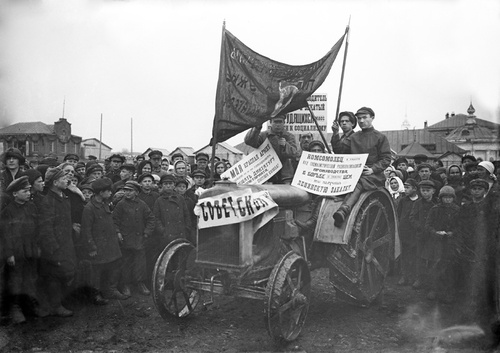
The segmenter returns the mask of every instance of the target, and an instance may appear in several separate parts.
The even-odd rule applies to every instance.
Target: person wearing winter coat
[[[124,295],[130,295],[130,285],[135,285],[140,294],[149,295],[150,293],[145,284],[147,278],[146,269],[145,243],[147,238],[151,237],[155,227],[155,219],[152,212],[146,204],[137,197],[141,189],[141,185],[134,181],[127,181],[123,187],[124,195],[122,199],[116,206],[113,212],[113,219],[120,239],[122,255],[121,280]]]
[[[120,241],[119,236],[114,224],[112,214],[108,203],[112,194],[112,181],[105,177],[94,181],[91,184],[94,191],[94,195],[84,208],[82,219],[82,224],[81,231],[82,235],[87,241],[87,247],[92,267],[92,285],[97,291],[93,300],[95,304],[102,305],[107,303],[103,296],[107,299],[116,299],[123,300],[129,297],[118,291],[118,286],[120,278],[121,258],[122,256],[119,243]]]
[[[68,185],[68,179],[61,167],[49,167],[45,175],[45,184],[48,189],[46,195],[41,202],[40,215],[40,230],[39,235],[41,251],[40,272],[46,291],[50,308],[52,314],[57,316],[66,317],[73,315],[73,312],[67,309],[62,305],[63,295],[73,282],[75,273],[76,263],[75,251],[72,234],[71,206],[68,197],[63,193]]]
[[[425,227],[428,237],[421,256],[426,259],[429,265],[429,275],[431,278],[431,288],[427,296],[430,300],[438,299],[445,302],[450,302],[453,300],[455,275],[453,267],[454,258],[456,251],[456,229],[458,213],[460,208],[454,201],[455,197],[455,190],[450,186],[443,186],[439,193],[439,203],[431,208],[426,223]]]
[[[39,257],[39,250],[37,242],[38,228],[38,213],[35,205],[30,199],[31,191],[28,176],[23,176],[11,182],[6,191],[13,199],[1,214],[1,231],[5,240],[3,249],[7,264],[7,287],[10,298],[10,315],[14,324],[26,322],[22,309],[21,296],[26,295],[31,301],[36,315],[41,317],[49,314],[38,306],[36,286],[37,276],[37,261]]]

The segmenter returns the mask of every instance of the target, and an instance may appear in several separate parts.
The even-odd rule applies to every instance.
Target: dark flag
[[[274,61],[253,51],[224,28],[222,42],[218,84],[216,98],[216,112],[214,120],[211,145],[215,142],[222,142],[249,128],[258,126],[276,116],[288,113],[307,106],[307,99],[324,81],[327,76],[344,40],[344,34],[327,54],[319,60],[308,65],[294,66]]]

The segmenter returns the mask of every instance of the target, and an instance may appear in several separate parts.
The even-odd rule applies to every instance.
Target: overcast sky
[[[84,138],[99,137],[100,114],[104,116],[103,141],[117,151],[130,148],[130,118],[134,124],[134,151],[142,151],[151,146],[172,150],[178,146],[202,147],[209,142],[215,108],[215,95],[219,64],[222,22],[226,19],[226,28],[252,49],[272,59],[294,65],[311,63],[323,56],[342,35],[351,15],[351,31],[341,109],[354,111],[362,106],[371,106],[376,114],[375,127],[380,130],[399,129],[406,116],[411,125],[421,129],[425,120],[432,124],[442,120],[447,112],[465,113],[472,98],[477,117],[493,121],[500,120],[500,0],[465,1],[387,1],[377,0],[341,1],[240,0],[224,1],[203,0],[185,1],[78,1],[74,0],[18,1],[0,1],[0,128],[15,122],[38,121],[51,124],[62,116],[64,98],[66,102],[65,116],[72,125],[72,133]],[[327,80],[317,92],[328,94],[328,125],[332,121],[336,105],[343,53],[342,49]],[[244,140],[241,134],[227,141],[234,145]]]

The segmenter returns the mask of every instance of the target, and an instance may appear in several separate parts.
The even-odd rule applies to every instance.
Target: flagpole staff
[[[218,121],[218,119],[215,119],[215,124],[213,132],[212,145],[212,153],[210,173],[210,184],[213,185],[214,172],[215,166],[215,157],[217,141]],[[224,45],[225,25],[226,23],[224,18],[223,23],[222,33],[221,44],[221,52],[222,54],[223,43]]]
[[[322,132],[315,116],[308,103],[307,106],[313,120],[318,130],[328,152],[329,153],[331,154],[332,153],[325,138],[325,137]]]
[[[348,50],[349,40],[350,18],[350,17],[349,16],[349,21],[345,31],[346,38],[346,42],[343,61],[341,76],[340,83],[338,98],[335,117],[334,120],[337,120],[338,118],[340,107],[341,98],[343,85],[344,76],[346,63],[347,54]]]

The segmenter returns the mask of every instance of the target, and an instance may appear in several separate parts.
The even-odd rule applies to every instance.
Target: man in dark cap
[[[180,160],[184,160],[184,156],[181,153],[177,152],[178,153],[174,153],[171,157],[171,162],[170,160],[171,165],[174,165],[176,161]]]
[[[338,154],[342,154],[349,149],[349,141],[352,134],[354,134],[354,129],[357,125],[357,119],[353,112],[347,111],[339,113],[338,123],[336,120],[332,125],[332,132],[333,132],[331,140],[332,149]],[[343,132],[343,135],[340,137],[339,130],[339,125]]]
[[[295,172],[292,161],[296,156],[298,151],[294,135],[285,130],[285,115],[279,115],[270,120],[271,124],[271,128],[266,131],[262,131],[262,125],[252,128],[245,137],[245,143],[253,148],[257,148],[268,138],[273,148],[277,154],[282,164],[282,168],[269,181],[278,184],[291,184]]]
[[[118,203],[113,212],[113,218],[120,242],[122,254],[121,280],[123,287],[123,294],[130,295],[130,285],[135,285],[140,294],[145,295],[151,294],[145,284],[147,279],[146,264],[145,244],[148,238],[151,237],[155,227],[155,219],[152,212],[146,204],[137,197],[141,190],[140,184],[134,181],[128,180],[123,187],[124,197]]]
[[[67,162],[74,166],[79,162],[79,157],[78,155],[73,153],[68,153],[70,154],[66,154],[63,160],[65,162]]]
[[[5,166],[5,169],[0,177],[0,180],[3,180],[2,192],[14,179],[17,179],[21,174],[20,166],[25,163],[25,159],[18,148],[8,148],[4,155],[3,162]]]
[[[110,163],[110,168],[109,172],[104,176],[108,178],[114,183],[120,181],[120,168],[125,161],[125,157],[119,154],[114,154],[109,157]]]
[[[309,151],[315,153],[324,153],[327,151],[323,142],[319,140],[314,140],[310,142],[309,147]]]
[[[39,241],[41,249],[41,254],[40,273],[43,278],[43,282],[46,288],[47,294],[52,315],[67,317],[73,315],[73,312],[63,307],[62,302],[64,293],[70,286],[73,282],[76,266],[76,257],[72,234],[73,230],[70,202],[64,191],[68,186],[68,177],[62,168],[59,167],[47,168],[45,176],[45,184],[48,190],[46,195],[41,202],[40,215]]]
[[[362,192],[376,189],[384,186],[385,176],[383,172],[391,163],[391,151],[387,137],[373,128],[373,121],[375,114],[371,108],[366,107],[362,107],[355,113],[359,125],[362,130],[354,133],[343,145],[341,153],[359,154],[368,153],[368,157],[361,176],[353,192],[346,195],[341,207],[334,213],[335,226],[340,227],[347,218]],[[340,152],[334,148],[334,153]]]
[[[167,174],[167,172],[161,169],[161,162],[163,155],[162,151],[156,150],[152,150],[148,155],[152,165],[152,172],[150,173],[157,175],[161,178],[162,176]]]
[[[118,284],[120,277],[120,272],[121,264],[120,260],[122,256],[119,243],[120,241],[117,229],[115,227],[111,211],[108,203],[112,194],[112,181],[108,178],[104,177],[93,181],[91,185],[94,191],[94,195],[86,205],[83,212],[81,230],[82,237],[87,240],[88,248],[88,252],[92,266],[92,285],[97,290],[93,300],[95,304],[100,305],[107,304],[103,297],[110,299],[114,299],[123,300],[129,297],[118,291]]]
[[[399,170],[405,171],[406,172],[408,170],[409,164],[408,160],[404,157],[399,157],[392,163],[393,167]]]
[[[98,179],[102,178],[104,169],[101,165],[97,163],[88,164],[91,162],[87,163],[86,176],[85,183],[90,183],[95,180]]]
[[[37,235],[38,214],[35,206],[30,200],[30,187],[28,176],[22,176],[10,183],[6,191],[12,198],[12,202],[1,212],[1,231],[5,240],[3,251],[7,262],[6,275],[9,279],[7,283],[8,291],[10,298],[9,302],[10,306],[10,315],[13,323],[18,324],[26,321],[25,317],[22,310],[21,300],[21,296],[27,296],[34,304],[37,303],[36,289],[38,252]],[[45,316],[49,314],[41,309],[36,304],[34,307],[37,316]]]
[[[208,166],[209,159],[209,155],[208,154],[203,152],[200,152],[196,155],[195,160],[196,158],[196,163],[193,167],[192,169],[193,171],[198,170],[200,170],[204,172],[207,177],[207,179],[210,175],[210,169]]]
[[[466,166],[469,164],[477,162],[477,159],[472,155],[464,155],[461,160],[462,166],[462,170],[466,170]]]
[[[416,170],[417,174],[414,179],[418,182],[425,180],[432,180],[434,184],[434,187],[436,191],[436,195],[440,190],[443,185],[442,181],[437,180],[441,178],[437,175],[433,177],[432,166],[429,164],[424,162],[422,163],[421,163],[416,166]]]

